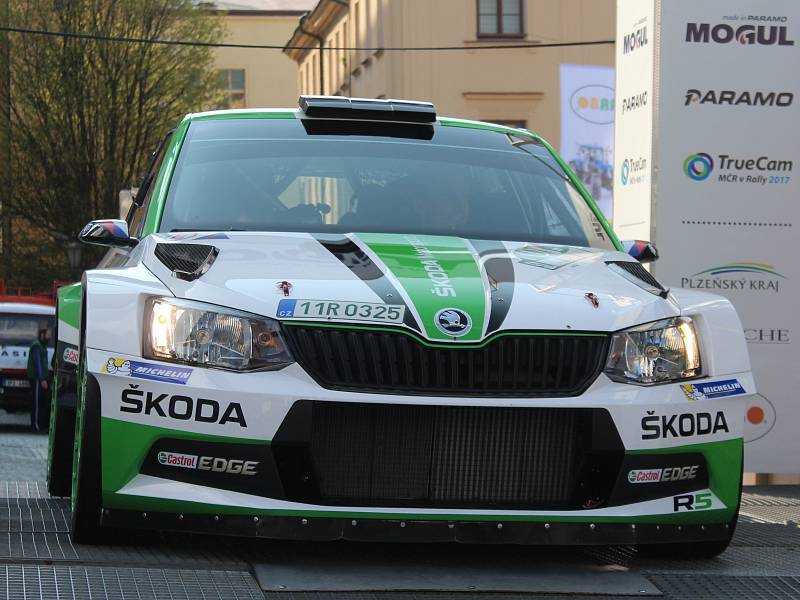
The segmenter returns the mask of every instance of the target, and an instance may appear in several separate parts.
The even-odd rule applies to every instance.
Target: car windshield
[[[50,332],[50,341],[53,339],[52,332],[53,330],[54,318],[46,315],[32,315],[4,313],[0,315],[0,347],[5,346],[28,346],[37,338],[39,330],[47,328]],[[52,342],[48,342],[48,346],[52,346]]]
[[[532,137],[464,127],[293,119],[230,119],[191,122],[176,165],[159,231],[226,230],[319,232],[326,233],[377,232],[452,235],[468,238],[551,243],[614,249],[600,222],[547,149]]]

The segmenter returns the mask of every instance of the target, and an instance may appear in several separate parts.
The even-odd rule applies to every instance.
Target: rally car
[[[81,232],[81,240],[110,247],[101,264],[58,296],[58,338],[78,356],[76,368],[59,361],[58,376],[74,381],[78,401],[55,400],[48,482],[52,494],[71,495],[73,541],[97,542],[122,527],[288,538],[546,544],[629,544],[686,557],[717,554],[728,545],[737,519],[742,473],[744,399],[756,392],[740,322],[730,302],[718,296],[664,287],[640,262],[656,259],[655,248],[644,242],[622,244],[573,173],[544,140],[527,130],[437,116],[431,103],[302,96],[299,109],[219,111],[187,115],[155,154],[126,220],[93,221]]]

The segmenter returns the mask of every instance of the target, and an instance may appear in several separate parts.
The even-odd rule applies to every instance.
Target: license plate
[[[27,380],[6,380],[3,382],[3,386],[9,388],[29,388],[31,383]]]
[[[390,323],[402,323],[405,315],[405,306],[389,305],[374,303],[346,302],[319,300],[284,299],[279,302],[277,315],[279,318],[318,319],[345,321],[368,321]]]

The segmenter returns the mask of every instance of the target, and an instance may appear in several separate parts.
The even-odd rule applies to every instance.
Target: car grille
[[[272,444],[290,500],[324,505],[528,509],[576,508],[576,497],[580,497],[579,483],[588,471],[598,472],[601,464],[591,457],[591,446],[600,429],[617,439],[613,444],[615,461],[621,456],[621,445],[606,411],[595,409],[521,407],[441,406],[303,401],[296,403]],[[303,442],[291,437],[301,430],[307,432]]]
[[[381,393],[398,393],[428,395],[554,397],[577,396],[587,389],[601,371],[607,348],[607,335],[534,334],[505,334],[478,348],[458,347],[430,347],[404,333],[375,330],[336,328],[291,325],[283,328],[293,355],[300,365],[324,388]]]

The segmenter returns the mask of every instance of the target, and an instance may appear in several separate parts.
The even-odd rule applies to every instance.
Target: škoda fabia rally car
[[[303,96],[299,110],[222,111],[188,115],[155,152],[127,220],[92,221],[81,233],[83,241],[110,247],[99,267],[85,273],[80,284],[62,290],[58,305],[57,389],[53,405],[48,479],[51,493],[71,496],[73,540],[93,542],[122,527],[288,538],[547,544],[628,544],[683,555],[716,555],[728,545],[736,522],[741,487],[744,398],[755,393],[741,323],[729,302],[714,295],[666,288],[640,264],[657,257],[651,244],[621,244],[573,173],[542,138],[526,130],[438,117],[432,104],[412,102]]]

